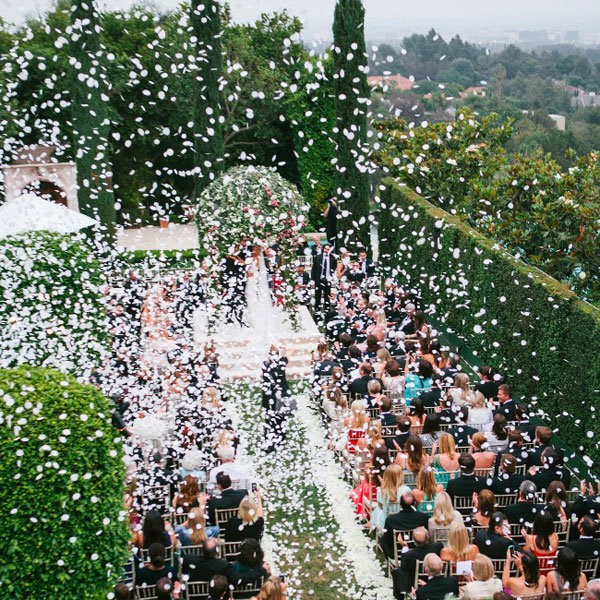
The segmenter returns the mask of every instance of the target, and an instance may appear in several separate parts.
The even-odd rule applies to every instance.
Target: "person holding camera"
[[[328,205],[324,212],[324,216],[326,220],[326,236],[329,243],[335,248],[337,237],[337,217],[338,211],[337,202],[337,198],[334,197],[329,200]]]

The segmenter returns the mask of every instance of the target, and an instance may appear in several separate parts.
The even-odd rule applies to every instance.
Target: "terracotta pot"
[[[159,218],[159,224],[161,228],[168,228],[169,226],[169,219],[167,218]]]

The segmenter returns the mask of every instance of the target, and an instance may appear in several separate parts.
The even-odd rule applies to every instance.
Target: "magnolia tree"
[[[294,316],[297,302],[294,295],[293,268],[299,233],[305,222],[308,209],[296,187],[268,168],[260,166],[233,167],[202,192],[196,211],[196,221],[200,238],[200,245],[208,251],[208,261],[213,274],[213,282],[217,281],[217,273],[222,260],[231,250],[232,246],[245,240],[260,246],[277,246],[278,266],[282,280],[281,290],[284,307]]]

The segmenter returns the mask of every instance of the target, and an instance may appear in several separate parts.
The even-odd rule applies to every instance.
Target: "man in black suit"
[[[349,349],[353,344],[353,339],[349,334],[345,332],[339,335],[339,349],[337,350],[335,355],[338,360],[344,360],[348,358]]]
[[[523,440],[522,433],[518,430],[509,430],[508,435],[508,445],[503,454],[510,454],[515,460],[517,465],[526,465],[529,457],[529,452],[523,449]],[[497,472],[499,470],[501,455],[498,453],[495,466]]]
[[[518,492],[521,484],[524,480],[524,476],[515,473],[517,462],[514,456],[510,454],[502,454],[499,463],[499,474],[492,482],[490,489],[495,494],[512,494]]]
[[[405,334],[400,331],[393,333],[393,339],[390,339],[390,343],[388,346],[388,350],[391,356],[397,360],[405,356],[406,352],[404,342]]]
[[[209,538],[203,543],[201,554],[197,554],[185,553],[185,548],[183,549],[182,560],[182,575],[189,575],[189,582],[200,581],[210,581],[214,575],[221,575],[226,577],[231,581],[237,579],[237,575],[231,563],[224,559],[218,557],[219,542],[217,538]]]
[[[570,473],[563,464],[562,458],[555,448],[549,446],[543,452],[541,457],[542,467],[531,467],[529,471],[529,477],[537,486],[540,491],[545,491],[553,481],[561,481],[564,485],[566,489],[570,488],[571,477]]]
[[[396,420],[397,430],[400,432],[393,438],[386,438],[385,441],[387,447],[392,450],[396,450],[396,444],[401,449],[403,449],[406,442],[410,435],[410,431],[412,424],[410,418],[406,416],[398,416]]]
[[[459,593],[458,580],[457,576],[446,576],[442,575],[443,564],[441,559],[436,553],[430,553],[425,557],[424,564],[424,570],[427,574],[427,580],[425,584],[417,588],[416,593],[416,600],[443,600],[447,595],[457,598]]]
[[[207,502],[208,516],[209,523],[214,526],[216,525],[215,512],[216,509],[221,509],[238,508],[243,498],[248,494],[247,490],[235,490],[231,487],[232,483],[229,475],[219,472],[216,476],[216,481],[220,494],[210,497]]]
[[[370,381],[378,381],[383,390],[383,384],[380,379],[373,377],[373,368],[370,363],[362,362],[359,368],[360,377],[352,381],[350,385],[350,393],[359,396],[366,396],[369,394],[368,385]]]
[[[499,414],[503,415],[509,421],[514,421],[516,418],[516,405],[512,397],[512,392],[511,387],[507,384],[503,384],[498,387],[497,398],[499,406],[493,411],[494,415]]]
[[[440,400],[440,408],[438,413],[440,418],[440,423],[445,425],[454,424],[458,424],[458,412],[453,409],[453,401],[451,397],[446,398],[442,397]],[[468,408],[466,414],[468,419]],[[452,434],[450,430],[449,433]],[[455,440],[456,443],[456,437]]]
[[[414,315],[416,308],[413,303],[408,303],[405,307],[405,312],[400,315],[401,319],[398,326],[398,330],[402,332],[407,336],[416,334],[415,333]]]
[[[297,264],[295,291],[298,302],[305,305],[308,305],[310,300],[308,289],[310,282],[310,276],[305,270],[305,264]]]
[[[429,534],[425,527],[418,527],[413,532],[414,548],[403,553],[401,559],[399,567],[392,571],[394,594],[396,598],[401,598],[403,594],[410,591],[414,584],[417,560],[423,561],[427,554],[433,553],[439,556],[443,546],[443,542],[431,542]]]
[[[373,261],[369,259],[366,251],[360,251],[359,254],[359,261],[360,269],[367,279],[375,275],[375,265]]]
[[[434,378],[431,388],[421,393],[419,397],[420,398],[424,408],[434,408],[440,406],[441,392],[441,384],[440,379]]]
[[[455,379],[456,375],[460,373],[462,369],[460,365],[460,356],[455,353],[451,353],[448,358],[446,368],[442,369],[442,378],[445,383],[450,385],[454,384]]]
[[[382,396],[380,400],[380,408],[379,419],[381,422],[382,426],[394,426],[397,424],[397,420],[396,416],[391,411],[392,405],[392,401],[386,396]]]
[[[415,499],[413,493],[409,491],[403,494],[400,499],[401,510],[397,513],[388,516],[385,522],[384,529],[384,533],[381,540],[381,546],[386,556],[392,558],[394,555],[394,530],[413,530],[419,527],[427,527],[429,518],[427,514],[417,511]]]
[[[463,447],[470,445],[472,437],[478,430],[468,425],[467,424],[469,413],[469,409],[466,405],[461,407],[456,414],[456,418],[457,426],[449,430],[449,432],[453,437],[455,441],[455,445]]]
[[[348,355],[346,359],[341,360],[341,365],[346,375],[350,375],[354,371],[360,369],[362,354],[360,350],[357,345],[352,345],[348,350]]]
[[[459,458],[459,465],[460,475],[458,478],[450,480],[447,485],[447,494],[453,499],[457,496],[472,496],[474,492],[478,492],[486,487],[485,479],[480,477],[475,476],[474,472],[475,468],[475,461],[472,455],[467,453],[462,453]]]
[[[324,299],[324,307],[326,313],[330,301],[329,298],[331,291],[331,284],[337,265],[336,259],[332,253],[332,245],[328,243],[323,246],[323,250],[322,254],[316,255],[313,260],[312,273],[312,278],[315,283],[315,312],[319,312],[321,305],[321,299]]]
[[[475,385],[475,390],[481,392],[487,400],[496,398],[498,390],[499,382],[494,377],[491,367],[487,366],[480,366],[478,372],[481,381]]]
[[[510,537],[510,525],[505,515],[501,512],[496,512],[491,515],[488,530],[479,530],[476,535],[474,541],[481,553],[492,559],[505,559],[509,548],[522,552],[522,548]]]
[[[527,465],[530,466],[542,466],[542,455],[546,448],[554,448],[560,457],[564,457],[561,450],[555,448],[551,444],[553,433],[549,427],[543,426],[538,426],[535,431],[535,437],[536,447],[529,455]]]
[[[523,439],[526,443],[533,442],[535,438],[536,425],[530,422],[530,416],[527,407],[522,404],[517,404],[515,414],[517,422],[517,429],[521,432]]]
[[[578,524],[579,535],[579,539],[568,542],[566,546],[574,551],[579,560],[595,559],[600,557],[600,540],[594,538],[596,527],[594,520],[589,515],[581,518]]]
[[[519,496],[517,502],[508,506],[504,510],[505,515],[510,524],[521,524],[525,526],[532,526],[534,520],[537,514],[544,510],[544,504],[535,503],[537,487],[532,481],[524,480],[519,487]]]

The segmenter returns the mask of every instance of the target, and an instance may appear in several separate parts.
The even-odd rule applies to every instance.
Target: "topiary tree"
[[[364,32],[364,8],[361,0],[338,0],[335,9],[333,31],[334,36],[333,51],[336,112],[336,153],[337,161],[335,169],[336,191],[340,202],[341,218],[338,223],[338,237],[343,245],[349,248],[362,247],[369,248],[369,179],[366,155],[364,149],[367,137],[367,114],[370,91],[367,80],[367,59]]]
[[[220,97],[220,83],[223,69],[221,43],[222,30],[220,13],[221,7],[217,0],[191,0],[191,20],[195,40],[197,73],[194,90],[194,197],[198,198],[201,191],[214,180],[223,167],[224,144],[221,118]]]
[[[102,72],[101,57],[99,15],[93,0],[73,0],[71,8],[71,28],[70,49],[72,58],[72,79],[71,88],[73,139],[77,169],[79,207],[82,213],[98,219],[113,233],[115,219],[115,209],[110,162],[108,137],[110,132],[110,124],[107,107],[108,96],[104,96],[105,81]]]
[[[29,232],[29,233],[3,239],[0,244],[0,368],[13,367],[23,363],[54,367],[64,372],[70,372],[87,379],[93,370],[102,363],[107,351],[108,340],[105,305],[101,288],[105,280],[99,264],[87,243],[75,236],[46,232]]]
[[[6,534],[0,571],[0,598],[43,598],[47,600],[99,600],[106,597],[128,555],[129,532],[126,524],[123,497],[124,466],[120,439],[110,422],[110,410],[107,399],[93,387],[80,384],[72,377],[50,369],[22,366],[15,369],[0,370],[0,451],[3,457],[3,466],[0,475],[0,526]]]

